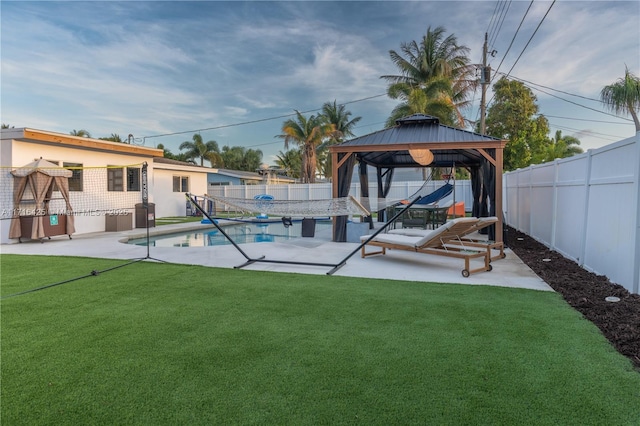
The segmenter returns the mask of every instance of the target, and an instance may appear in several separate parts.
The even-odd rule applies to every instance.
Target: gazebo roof
[[[28,176],[33,173],[39,172],[49,176],[57,176],[70,177],[73,175],[72,171],[61,167],[41,158],[23,166],[15,169],[10,172],[14,177],[23,177]]]
[[[392,168],[397,167],[414,167],[419,166],[408,153],[409,149],[430,149],[434,155],[433,167],[444,166],[450,166],[454,163],[459,164],[471,165],[480,163],[484,157],[477,149],[494,148],[504,148],[506,141],[477,133],[440,124],[437,117],[421,114],[415,114],[404,118],[396,120],[396,126],[375,132],[343,142],[330,148],[334,152],[347,152],[356,153],[365,163],[375,166]]]

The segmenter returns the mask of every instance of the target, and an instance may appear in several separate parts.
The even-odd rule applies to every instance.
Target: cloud
[[[482,40],[495,5],[488,2],[7,2],[2,7],[2,78],[3,122],[65,132],[75,128],[87,128],[96,136],[133,133],[137,137],[217,127],[290,114],[292,110],[315,110],[328,101],[348,102],[384,93],[387,85],[379,76],[398,72],[387,55],[390,49],[397,50],[402,42],[419,39],[429,27],[443,26],[471,49],[471,60],[480,63]],[[638,15],[637,2],[557,2],[513,72],[515,76],[563,90],[591,96],[623,74],[625,64],[639,69],[637,19],[625,19]],[[231,146],[241,144],[264,146],[265,158],[282,147],[281,140],[271,145],[283,119],[204,131],[203,136]],[[363,133],[379,130],[396,102],[384,96],[347,105],[354,115],[364,117],[355,132]],[[551,3],[536,3],[501,70],[507,71]],[[501,58],[529,2],[513,2],[496,43]],[[189,133],[163,139],[177,143],[191,137]]]
[[[524,79],[577,94],[592,96],[597,94],[603,86],[610,83],[612,75],[623,75],[625,61],[637,61],[640,44],[638,38],[637,21],[632,19],[620,21],[620,15],[626,9],[628,14],[638,13],[637,3],[634,7],[630,2],[609,2],[604,8],[602,2],[583,2],[579,9],[573,4],[558,2],[550,12],[512,73]],[[537,24],[548,8],[548,4],[544,3],[536,16],[532,17],[524,37],[513,54],[520,53],[535,28],[532,24]],[[510,55],[512,63],[517,56]],[[510,67],[502,70],[507,71]]]

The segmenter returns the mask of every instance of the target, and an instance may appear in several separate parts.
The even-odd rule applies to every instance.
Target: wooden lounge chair
[[[424,236],[411,236],[394,233],[380,234],[361,247],[361,257],[365,257],[378,254],[385,255],[387,249],[405,250],[428,254],[465,259],[465,266],[461,273],[465,278],[471,274],[491,270],[490,259],[490,252],[486,249],[478,247],[468,247],[460,241],[460,235],[467,235],[478,224],[478,219],[465,217],[452,220],[433,230],[423,230]],[[480,268],[470,269],[470,259],[481,259],[483,264]],[[369,252],[365,251],[367,246],[381,247],[380,251]],[[360,241],[365,242],[371,236],[362,236]]]
[[[470,238],[470,235],[482,229],[495,224],[499,220],[495,216],[479,218],[475,226],[470,227],[458,236],[462,244],[472,247],[486,248],[490,256],[490,260],[496,260],[505,258],[506,256],[504,252],[504,244],[500,242],[491,241],[474,238]],[[417,229],[412,229],[405,228],[401,229],[394,229],[389,231],[389,234],[406,235],[416,237],[423,237],[432,231]],[[493,254],[493,250],[497,250],[498,254],[494,256]]]

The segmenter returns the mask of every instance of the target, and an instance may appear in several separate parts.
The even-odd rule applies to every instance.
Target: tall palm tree
[[[361,120],[360,116],[350,119],[352,113],[345,108],[345,105],[337,105],[335,99],[333,103],[327,102],[323,105],[321,115],[324,121],[333,125],[335,129],[334,134],[328,138],[317,148],[316,152],[318,160],[318,168],[322,175],[329,178],[332,176],[331,158],[328,154],[328,147],[342,142],[345,137],[354,137],[353,129],[356,124]]]
[[[188,159],[200,159],[200,166],[204,166],[204,160],[210,161],[212,168],[222,164],[222,160],[217,142],[214,139],[204,143],[201,134],[194,134],[192,138],[193,141],[185,141],[180,144],[179,149],[182,150],[186,150],[185,154]]]
[[[353,132],[354,126],[363,118],[359,116],[350,119],[352,113],[345,109],[345,105],[337,105],[335,99],[333,103],[327,102],[323,105],[321,115],[326,122],[335,126],[335,134],[327,140],[328,144],[331,145],[342,142],[345,137],[352,137],[356,135]]]
[[[275,136],[284,139],[285,149],[288,149],[290,143],[295,143],[300,147],[302,154],[302,170],[301,177],[303,183],[314,183],[317,166],[316,148],[327,139],[335,135],[335,126],[326,122],[321,115],[317,116],[313,115],[307,118],[296,110],[296,119],[290,119],[284,122],[282,128],[282,134]]]
[[[638,116],[638,111],[640,111],[640,79],[632,74],[626,66],[625,68],[625,77],[621,78],[615,83],[604,87],[601,92],[601,100],[609,109],[617,114],[624,113],[629,113],[632,117],[636,128],[636,132],[640,132],[640,122]]]
[[[464,127],[466,123],[461,110],[469,104],[469,96],[478,84],[474,77],[475,66],[471,64],[468,56],[469,48],[459,44],[454,34],[445,37],[445,30],[442,26],[434,29],[428,27],[427,32],[419,42],[402,43],[400,53],[393,50],[389,51],[391,59],[400,71],[400,75],[383,75],[382,78],[389,82],[387,93],[391,98],[403,101],[393,111],[387,122],[387,126],[394,124],[395,119],[414,113],[423,113],[437,116],[442,123]]]

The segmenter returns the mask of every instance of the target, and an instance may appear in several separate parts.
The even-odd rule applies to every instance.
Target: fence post
[[[584,192],[585,190],[585,202],[583,208],[583,232],[581,232],[580,254],[578,260],[578,264],[583,267],[584,264],[584,259],[586,255],[586,250],[587,232],[589,228],[588,224],[589,216],[589,202],[591,189],[592,158],[593,154],[592,150],[587,150],[587,163],[585,173]]]
[[[640,295],[640,217],[640,132],[636,132],[635,142],[636,148],[636,160],[635,162],[636,166],[634,180],[634,186],[635,188],[634,193],[636,198],[635,203],[636,208],[635,209],[636,214],[634,232],[635,230],[635,250],[633,258],[634,258],[633,273],[632,292]]]
[[[551,231],[551,247],[554,248],[556,247],[556,237],[557,225],[558,211],[557,213],[558,187],[557,187],[559,172],[559,163],[558,159],[554,159],[554,176],[553,181],[552,216],[550,217],[555,218],[552,222]]]

